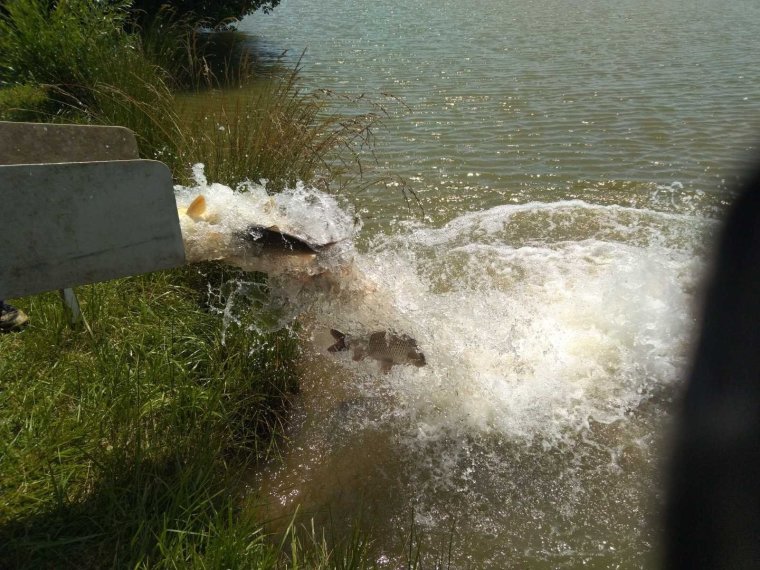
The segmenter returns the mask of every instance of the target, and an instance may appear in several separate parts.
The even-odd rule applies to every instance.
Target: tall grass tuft
[[[84,2],[80,0],[63,1],[54,4],[45,0],[7,0],[0,15],[0,77],[5,83],[31,81],[44,84],[76,85],[100,74],[111,62],[101,56],[109,51],[118,52],[132,41],[122,30],[127,17],[126,2]]]
[[[234,57],[234,44],[221,54],[214,49],[215,44],[212,40],[215,34],[203,31],[203,20],[199,21],[192,13],[180,14],[169,4],[164,4],[151,16],[142,17],[129,23],[134,38],[139,38],[140,48],[145,58],[167,72],[168,81],[173,90],[182,90],[197,91],[221,86],[220,79],[226,76],[219,74],[220,64]]]
[[[52,4],[46,0],[8,0],[4,5],[4,12],[0,12],[0,81],[4,86],[31,83],[57,87],[62,104],[75,105],[91,102],[89,89],[105,75],[111,72],[114,60],[123,58],[134,52],[135,44],[134,39],[122,31],[127,19],[126,2],[87,2],[80,0],[65,1]]]
[[[298,181],[306,181],[327,190],[350,171],[361,173],[361,149],[371,146],[373,129],[384,118],[379,108],[371,108],[350,116],[333,112],[334,98],[328,91],[304,93],[299,89],[297,68],[286,75],[272,78],[255,87],[218,93],[190,105],[182,112],[188,138],[186,163],[204,162],[209,179],[219,181],[268,180],[270,191],[277,191]],[[343,109],[356,102],[346,98]]]
[[[129,33],[128,2],[92,2],[85,0],[69,0],[51,4],[46,0],[9,0],[0,18],[0,92],[13,102],[5,107],[23,109],[24,105],[14,105],[20,95],[35,96],[34,111],[44,110],[46,120],[121,125],[133,130],[137,137],[141,156],[167,162],[178,181],[188,181],[191,164],[204,161],[210,179],[233,185],[244,180],[268,179],[274,192],[299,180],[314,182],[324,187],[343,179],[348,171],[362,173],[362,149],[371,145],[373,129],[383,116],[379,105],[362,110],[355,100],[340,98],[341,111],[335,112],[337,96],[325,91],[304,93],[298,85],[298,69],[260,79],[255,75],[243,49],[237,63],[213,53],[212,43],[191,25],[193,21],[164,10],[139,33]],[[202,98],[178,94],[178,89],[204,90]],[[232,52],[241,47],[233,35]],[[33,94],[24,86],[39,86]],[[38,98],[43,94],[48,98],[44,105]],[[237,88],[218,89],[227,84]]]
[[[174,102],[168,83],[169,74],[144,56],[139,36],[125,32],[128,20],[128,2],[91,2],[83,0],[68,0],[52,4],[46,0],[10,0],[4,4],[5,12],[0,13],[0,85],[6,93],[23,85],[35,85],[44,90],[48,102],[43,106],[47,113],[37,118],[58,122],[86,122],[126,126],[135,132],[142,155],[150,158],[175,157],[182,138],[173,112]]]

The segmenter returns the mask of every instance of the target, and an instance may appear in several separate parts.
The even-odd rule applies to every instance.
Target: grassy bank
[[[327,543],[320,532],[293,525],[283,536],[268,536],[251,501],[247,484],[254,464],[276,452],[276,439],[282,432],[288,400],[295,391],[297,340],[288,332],[257,336],[244,327],[225,328],[219,316],[200,308],[209,300],[188,284],[200,279],[223,292],[225,276],[209,266],[210,274],[193,270],[159,273],[80,288],[80,299],[89,327],[69,328],[56,293],[26,299],[25,307],[34,317],[26,332],[0,336],[0,497],[0,568],[367,568],[367,545],[359,535],[346,537],[345,542]]]
[[[229,272],[213,264],[81,287],[77,290],[87,325],[70,329],[56,293],[11,301],[30,314],[32,323],[24,332],[0,336],[0,568],[367,568],[367,546],[359,535],[347,537],[345,543],[327,543],[319,529],[302,531],[294,524],[284,535],[270,536],[263,531],[264,521],[240,500],[255,464],[272,456],[285,421],[289,400],[297,390],[297,342],[292,333],[254,334],[244,325],[227,327],[218,313],[209,308],[208,290],[224,293]],[[47,0],[9,0],[0,19],[0,119],[124,125],[136,132],[142,156],[166,161],[178,182],[187,181],[192,163],[204,161],[209,179],[232,185],[246,179],[268,178],[274,191],[301,179],[329,185],[357,158],[356,149],[367,141],[378,115],[371,112],[344,116],[327,113],[327,96],[299,93],[296,71],[251,87],[252,76],[246,71],[227,76],[245,88],[211,96],[222,80],[209,71],[192,28],[177,20],[163,21],[161,35],[130,32],[126,5],[70,0],[51,10]]]
[[[265,454],[294,386],[295,340],[286,333],[259,337],[240,328],[228,329],[222,343],[222,323],[217,316],[201,309],[203,300],[181,272],[168,272],[80,288],[80,299],[90,327],[72,331],[65,320],[57,294],[30,297],[25,305],[34,318],[25,333],[0,336],[0,439],[1,443],[0,486],[3,504],[0,520],[0,560],[9,567],[46,567],[161,566],[204,561],[214,562],[231,540],[240,547],[238,562],[245,562],[248,550],[267,558],[273,549],[250,528],[251,522],[234,516],[238,487],[234,474]]]

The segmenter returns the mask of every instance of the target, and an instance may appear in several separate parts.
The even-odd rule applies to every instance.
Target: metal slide
[[[0,209],[4,214],[0,229],[0,300],[180,266],[186,262],[170,171],[163,163],[137,159],[137,146],[133,133],[121,127],[111,127],[0,122]]]

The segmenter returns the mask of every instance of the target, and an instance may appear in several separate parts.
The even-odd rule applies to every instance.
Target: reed
[[[185,163],[204,162],[208,179],[227,183],[248,180],[267,180],[269,191],[278,191],[299,181],[306,181],[325,190],[336,188],[350,171],[361,175],[362,150],[371,146],[374,129],[384,116],[379,110],[371,107],[350,115],[344,114],[349,105],[361,105],[351,98],[343,99],[342,113],[333,112],[334,98],[329,92],[303,93],[299,88],[297,67],[288,74],[271,78],[248,87],[214,94],[199,102],[193,101],[182,112],[187,138]]]

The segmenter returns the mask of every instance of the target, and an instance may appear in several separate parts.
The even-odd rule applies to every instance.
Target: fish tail
[[[349,348],[347,339],[345,334],[335,329],[331,329],[330,332],[336,342],[328,348],[328,351],[332,353],[341,351],[345,351]]]
[[[206,210],[206,201],[204,195],[199,195],[194,199],[188,207],[186,214],[195,221],[199,221],[203,216]]]

